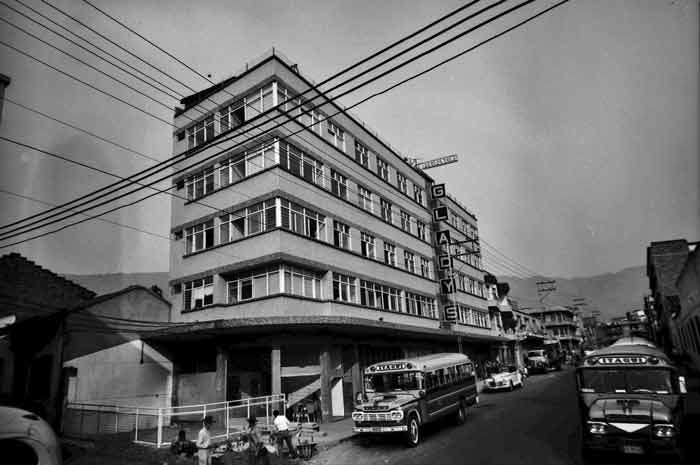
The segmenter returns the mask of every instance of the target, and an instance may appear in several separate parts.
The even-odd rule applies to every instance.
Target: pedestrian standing
[[[272,420],[277,431],[276,435],[278,451],[281,453],[283,442],[286,443],[289,453],[292,458],[296,458],[296,452],[292,440],[290,430],[290,423],[286,417],[286,416],[280,414],[279,410],[274,410],[273,413],[274,420]]]
[[[204,416],[202,429],[199,431],[196,443],[198,451],[198,465],[211,465],[211,440],[210,429],[214,419],[210,416]]]

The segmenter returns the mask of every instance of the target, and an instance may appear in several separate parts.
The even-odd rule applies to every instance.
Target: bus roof
[[[649,341],[641,338],[622,338],[612,345],[593,351],[585,357],[581,366],[588,366],[631,365],[659,364],[663,366],[671,366],[673,364],[665,353]]]
[[[428,355],[403,359],[380,362],[373,365],[367,368],[366,372],[384,372],[414,370],[430,371],[446,367],[470,362],[469,356],[459,353],[438,353]]]

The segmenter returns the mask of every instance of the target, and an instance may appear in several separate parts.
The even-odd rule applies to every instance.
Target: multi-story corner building
[[[653,306],[652,322],[657,343],[668,352],[679,349],[681,345],[674,320],[680,311],[681,307],[677,281],[686,262],[689,254],[691,245],[684,239],[678,239],[665,241],[653,242],[647,248],[647,273]]]
[[[439,200],[451,210],[448,223],[433,224],[430,176],[412,165],[355,117],[328,99],[287,60],[274,52],[234,76],[182,100],[184,107],[176,110],[173,155],[181,158],[172,177],[177,196],[172,203],[172,237],[170,264],[173,320],[184,324],[163,333],[158,340],[174,354],[174,404],[208,402],[277,393],[287,393],[290,406],[318,394],[324,417],[348,415],[362,386],[362,368],[374,362],[435,351],[458,350],[476,356],[488,354],[492,344],[501,342],[496,320],[489,314],[478,247],[477,217],[451,198]],[[440,294],[433,235],[435,229],[451,229],[453,240],[476,238],[466,246],[472,253],[454,257],[457,290],[445,299]],[[458,321],[449,325],[442,320],[444,304],[458,305]]]
[[[540,319],[540,320],[545,327],[548,333],[561,343],[562,347],[571,351],[579,349],[582,341],[582,336],[575,311],[572,307],[558,306],[552,306],[529,312],[530,314]]]

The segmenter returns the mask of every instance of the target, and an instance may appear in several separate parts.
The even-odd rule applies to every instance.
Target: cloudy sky
[[[460,163],[429,171],[477,215],[490,269],[503,275],[515,266],[551,276],[586,276],[643,264],[649,241],[675,238],[700,239],[700,168],[698,152],[698,2],[689,0],[573,0],[541,18],[413,82],[353,110],[404,154],[425,159],[458,152]],[[213,80],[224,79],[273,46],[298,63],[304,75],[318,81],[462,4],[457,1],[384,0],[270,1],[93,1]],[[160,160],[171,156],[171,127],[0,44],[0,71],[13,79],[5,97]],[[61,273],[100,273],[168,270],[168,240],[100,221],[93,221],[25,244],[0,249],[0,254],[15,250]],[[0,135],[126,176],[155,162],[114,146],[5,102]],[[0,140],[0,189],[52,203],[64,202],[112,182],[111,178]],[[168,121],[176,102],[129,78],[1,5],[0,16],[165,102],[166,107],[151,102],[4,23],[0,23],[0,40]],[[47,0],[197,90],[208,84],[78,0]],[[343,98],[346,105],[468,47],[555,2],[539,0],[516,13],[464,38],[367,90]],[[160,196],[107,216],[111,220],[160,235],[168,235],[170,197]],[[21,1],[163,81],[167,79],[89,33],[41,0]],[[0,192],[0,225],[43,210],[45,205]],[[7,0],[15,9],[37,17],[14,0]],[[179,84],[167,81],[182,93],[192,93]],[[495,248],[510,259],[494,258]],[[512,0],[494,12],[515,4]]]

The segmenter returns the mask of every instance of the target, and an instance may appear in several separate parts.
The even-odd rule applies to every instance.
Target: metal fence
[[[259,424],[269,429],[272,419],[272,412],[276,409],[286,412],[286,396],[282,394],[273,395],[205,404],[164,407],[145,407],[106,405],[94,403],[70,403],[66,406],[62,423],[62,433],[67,436],[87,438],[106,434],[129,433],[133,434],[133,442],[151,445],[158,447],[167,446],[180,429],[189,429],[195,433],[201,426],[201,420],[208,415],[216,419],[211,431],[212,439],[228,438],[238,435],[244,431],[246,419],[253,415],[259,418]]]

